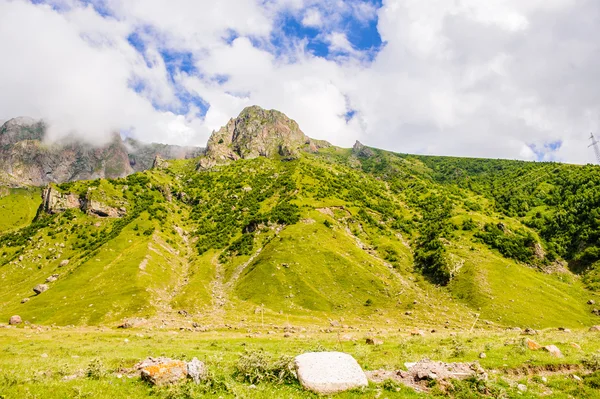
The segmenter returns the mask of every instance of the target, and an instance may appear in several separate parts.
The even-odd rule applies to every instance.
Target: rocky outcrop
[[[168,162],[165,161],[160,155],[156,155],[152,165],[152,169],[163,169],[168,167]]]
[[[361,143],[358,141],[356,141],[353,147],[352,152],[354,156],[361,158],[368,158],[372,157],[376,155],[374,151],[370,148],[365,146]]]
[[[301,385],[306,389],[318,394],[329,395],[356,388],[365,387],[368,385],[367,377],[358,363],[351,355],[339,352],[315,352],[311,353],[307,353],[297,356],[294,361],[298,378]]]
[[[312,140],[301,131],[297,123],[279,111],[263,109],[257,106],[252,106],[244,109],[237,118],[231,120],[217,132],[213,132],[207,144],[206,157],[200,159],[199,169],[208,169],[218,164],[241,159],[250,159],[262,156],[266,157],[279,156],[285,159],[293,159],[298,157],[301,150],[315,151],[330,144],[325,142]]]
[[[54,187],[52,185],[48,185],[43,191],[42,196],[43,200],[42,205],[44,211],[49,214],[54,214],[63,212],[69,209],[81,208],[81,202],[79,196],[74,194],[64,194],[60,192]]]
[[[11,119],[0,126],[0,184],[14,187],[29,186],[42,186],[49,183],[60,183],[81,180],[90,180],[100,178],[115,178],[124,177],[134,172],[150,169],[156,156],[160,155],[163,159],[175,159],[197,157],[203,153],[203,149],[196,147],[185,147],[157,144],[146,144],[130,139],[123,141],[119,134],[115,134],[110,142],[102,146],[93,146],[74,138],[52,143],[45,142],[46,127],[43,122],[23,117]]]
[[[54,214],[63,212],[69,209],[78,209],[89,214],[101,217],[123,217],[126,213],[126,208],[115,208],[95,199],[91,198],[92,190],[88,190],[87,194],[83,197],[70,193],[63,193],[50,184],[42,191],[42,211],[49,214]]]
[[[115,218],[124,216],[127,211],[123,208],[118,208],[111,207],[103,203],[93,199],[84,198],[82,201],[81,210],[89,214],[94,215],[101,217],[111,217]]]

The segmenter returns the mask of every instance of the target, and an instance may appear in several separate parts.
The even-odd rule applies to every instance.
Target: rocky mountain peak
[[[354,145],[352,151],[352,152],[355,156],[363,158],[367,158],[371,157],[375,155],[375,153],[372,149],[368,147],[363,145],[360,141],[357,140]]]
[[[43,138],[45,126],[42,121],[37,121],[28,117],[17,117],[7,121],[0,126],[0,146],[4,146],[11,145],[24,140],[40,140]]]
[[[251,106],[242,110],[237,118],[233,118],[217,132],[213,132],[207,144],[206,157],[201,162],[201,167],[209,167],[214,164],[239,159],[249,159],[261,156],[269,157],[277,155],[288,158],[293,158],[298,156],[300,150],[306,146],[311,146],[312,140],[303,133],[296,122],[277,110],[266,110],[258,106]]]

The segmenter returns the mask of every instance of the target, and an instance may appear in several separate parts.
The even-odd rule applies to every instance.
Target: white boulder
[[[368,383],[367,377],[358,363],[351,355],[339,352],[313,352],[303,354],[296,357],[294,361],[298,378],[301,385],[306,389],[319,394],[333,394],[360,387],[366,387]]]

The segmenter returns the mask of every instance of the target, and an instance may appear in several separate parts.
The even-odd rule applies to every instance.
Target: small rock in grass
[[[48,290],[49,289],[48,285],[44,284],[39,284],[33,288],[33,291],[38,295]]]
[[[594,302],[596,301],[591,299],[587,301],[587,304],[590,305],[595,305],[596,302]]]
[[[69,264],[69,260],[65,259],[67,260],[64,260],[59,263],[59,267],[63,267],[68,265]]]
[[[21,300],[21,304],[27,303],[30,299],[31,298],[24,298]]]
[[[527,390],[527,386],[523,384],[519,384],[518,383],[517,388],[520,392],[526,392]]]
[[[570,346],[576,349],[581,350],[581,346],[576,343],[570,343]]]
[[[522,335],[536,335],[539,333],[535,330],[530,328],[526,328],[522,333]]]
[[[542,348],[543,347],[536,342],[528,338],[526,341],[526,343],[527,347],[531,350],[538,350]]]
[[[366,338],[366,344],[369,345],[374,345],[376,346],[383,345],[383,341],[377,338]]]
[[[592,332],[600,332],[600,325],[597,325],[590,327],[589,331]]]
[[[22,323],[22,320],[20,316],[16,315],[12,316],[11,316],[9,320],[9,325],[17,325]]]
[[[575,379],[577,381],[581,381],[581,378],[578,376],[577,375],[573,375],[573,379]]]
[[[551,354],[552,356],[562,358],[563,356],[563,355],[559,348],[554,345],[546,345],[548,346],[544,346],[543,349]]]
[[[180,382],[187,378],[187,364],[183,361],[166,358],[159,358],[157,359],[149,358],[138,364],[136,368],[141,369],[141,378],[153,385],[159,386],[172,384]]]
[[[479,358],[483,359],[487,358],[487,357],[486,353],[483,352],[479,354]]]
[[[207,374],[207,370],[205,364],[194,357],[191,361],[187,363],[187,371],[188,377],[192,379],[197,385],[206,378]]]

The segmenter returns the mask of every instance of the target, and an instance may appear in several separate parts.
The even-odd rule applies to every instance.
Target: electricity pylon
[[[600,148],[598,145],[599,143],[595,138],[592,132],[590,135],[590,139],[592,142],[593,143],[589,145],[588,148],[593,146],[595,154],[597,161],[598,164],[600,164]]]

